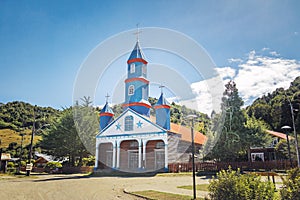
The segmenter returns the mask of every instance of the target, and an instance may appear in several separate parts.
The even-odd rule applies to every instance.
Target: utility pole
[[[35,116],[36,118],[35,114],[35,110],[36,106],[35,105],[33,112],[33,116],[34,118],[32,130],[31,137],[30,147],[28,157],[28,161],[26,167],[26,176],[30,176],[30,174],[32,167],[31,161],[32,155],[33,140],[35,132],[35,123],[36,121]]]

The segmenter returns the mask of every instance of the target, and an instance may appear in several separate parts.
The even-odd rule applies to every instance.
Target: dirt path
[[[174,193],[192,195],[192,191],[190,190],[180,189],[176,187],[179,185],[191,185],[192,181],[191,177],[187,176],[173,177],[162,177],[158,176],[152,177],[136,177],[132,178],[114,177],[92,177],[69,175],[47,175],[28,178],[13,178],[0,180],[0,199],[40,200],[57,199],[55,200],[84,199],[111,200],[115,199],[130,200],[137,200],[141,198],[132,196],[123,192],[123,190],[130,191],[155,190]],[[209,182],[207,179],[202,179],[197,177],[197,184]],[[203,196],[205,193],[198,192],[198,195]]]

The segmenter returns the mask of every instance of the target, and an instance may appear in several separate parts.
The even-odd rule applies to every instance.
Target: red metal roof
[[[286,140],[286,134],[282,133],[269,130],[266,130],[266,133],[274,137],[276,137]],[[291,136],[288,137],[291,139],[293,139],[293,137]]]
[[[188,141],[186,142],[191,142],[191,128],[186,127],[184,126],[173,123],[171,123],[171,128],[170,132],[181,135],[181,140]],[[207,137],[201,133],[197,131],[194,130],[194,140],[196,144],[200,144],[203,145],[207,139]]]

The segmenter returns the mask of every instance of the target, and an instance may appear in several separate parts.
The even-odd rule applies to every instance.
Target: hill
[[[282,88],[278,88],[273,92],[263,96],[255,100],[252,105],[248,106],[246,109],[248,115],[264,121],[269,125],[270,129],[281,132],[281,127],[287,125],[292,127],[292,119],[291,110],[289,102],[290,101],[294,110],[294,114],[296,127],[296,130],[300,130],[300,114],[299,110],[300,104],[300,77],[298,77],[292,82],[291,82],[290,86],[286,91]]]
[[[21,129],[31,129],[35,118],[36,124],[36,128],[40,128],[43,124],[49,124],[55,117],[59,115],[60,111],[52,108],[50,107],[46,107],[34,106],[28,103],[17,101],[13,101],[15,102],[9,102],[5,104],[1,103],[0,104],[0,129],[9,129],[13,130],[18,131]]]

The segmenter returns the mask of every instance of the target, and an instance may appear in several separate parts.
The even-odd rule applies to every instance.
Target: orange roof
[[[169,132],[175,133],[176,134],[180,134],[181,136],[181,140],[189,142],[191,142],[191,129],[182,125],[177,124],[173,123],[170,123],[170,128]],[[194,130],[194,141],[196,144],[200,144],[203,145],[207,139],[207,137],[201,133],[197,131]],[[156,119],[155,116],[150,116],[150,119],[154,124]]]
[[[286,134],[282,133],[269,130],[266,130],[266,133],[271,134],[269,135],[273,136],[286,140]],[[293,137],[291,136],[288,137],[291,139],[293,139]]]
[[[173,123],[171,123],[171,128],[170,132],[181,135],[181,140],[182,140],[186,141],[191,142],[191,129],[187,127]],[[194,130],[194,140],[196,144],[201,144],[202,146],[205,142],[207,138],[206,136],[199,132]]]

